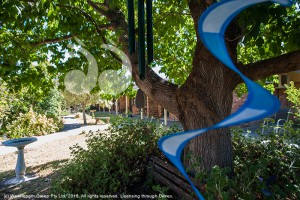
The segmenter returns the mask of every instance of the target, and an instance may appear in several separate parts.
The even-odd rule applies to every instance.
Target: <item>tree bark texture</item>
[[[212,126],[231,114],[232,98],[233,98],[232,94],[234,87],[232,77],[234,77],[231,71],[226,68],[207,51],[199,41],[198,43],[195,52],[193,64],[193,69],[187,81],[182,87],[178,89],[177,96],[177,100],[179,112],[179,118],[185,130],[190,130]],[[193,159],[187,160],[185,158],[185,166],[191,168],[194,161],[194,157],[200,157],[203,162],[201,168],[204,169],[210,169],[215,165],[222,167],[232,167],[232,150],[230,130],[228,129],[219,129],[208,132],[203,135],[192,140],[187,144],[184,151],[185,155],[191,153]]]

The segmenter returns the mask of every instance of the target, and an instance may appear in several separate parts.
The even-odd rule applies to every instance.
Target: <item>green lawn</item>
[[[111,117],[111,113],[110,115],[109,112],[106,112],[98,111],[94,113],[94,116],[97,117]]]

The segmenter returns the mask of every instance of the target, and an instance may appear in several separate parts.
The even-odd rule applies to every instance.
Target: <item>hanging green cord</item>
[[[153,18],[152,11],[153,9],[152,0],[146,0],[146,4],[147,18],[147,52],[148,64],[149,66],[152,62],[154,58],[154,54],[153,39]]]
[[[139,76],[141,80],[144,80],[145,78],[145,9],[144,0],[138,0],[138,53],[139,71]]]
[[[134,0],[127,0],[128,16],[128,26],[129,42],[129,51],[130,55],[134,53],[135,51],[135,30],[134,13]]]

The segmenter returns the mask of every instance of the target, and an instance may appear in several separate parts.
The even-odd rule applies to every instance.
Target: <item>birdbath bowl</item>
[[[15,170],[16,174],[16,177],[8,179],[9,180],[4,181],[3,185],[15,185],[34,179],[38,177],[31,177],[25,176],[26,167],[24,157],[24,147],[29,144],[34,142],[37,141],[37,138],[33,137],[28,137],[30,138],[22,138],[10,140],[2,142],[2,145],[5,146],[12,147],[16,147],[18,150],[18,155],[17,162]]]

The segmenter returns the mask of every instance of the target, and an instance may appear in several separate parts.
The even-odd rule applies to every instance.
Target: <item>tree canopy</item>
[[[71,51],[67,44],[77,44],[73,37],[77,37],[84,42],[88,49],[97,60],[99,64],[99,72],[121,66],[107,50],[101,48],[101,44],[114,44],[121,49],[126,49],[123,42],[119,42],[120,35],[126,34],[126,24],[115,19],[114,12],[119,13],[125,19],[127,14],[126,1],[69,1],[65,0],[59,1],[32,0],[16,1],[6,0],[2,2],[1,16],[0,49],[1,53],[0,60],[1,66],[0,75],[7,83],[19,88],[22,84],[49,85],[57,76],[61,83],[65,74],[72,69],[82,69],[86,71],[87,60],[82,56],[66,60],[66,52]],[[235,40],[239,42],[238,50],[238,58],[239,62],[246,64],[258,61],[293,51],[298,50],[300,46],[299,13],[299,8],[297,4],[291,8],[286,8],[273,4],[265,3],[249,9],[244,12],[237,19],[242,31],[237,38],[226,38],[230,40]],[[188,1],[176,1],[154,1],[154,25],[155,65],[161,66],[161,72],[165,73],[170,80],[177,84],[182,85],[187,78],[191,71],[193,54],[195,47],[196,34],[194,25],[188,5]]]
[[[86,58],[81,53],[71,59],[66,59],[65,51],[70,51],[69,45],[79,45],[75,38],[79,39],[84,43],[85,47],[95,58],[98,64],[99,73],[109,69],[118,69],[122,66],[118,55],[101,47],[102,44],[110,44],[125,52],[131,61],[133,79],[146,95],[153,99],[164,108],[178,117],[186,130],[211,126],[231,114],[232,94],[237,85],[242,82],[241,78],[218,61],[203,45],[198,34],[198,21],[202,11],[217,1],[213,0],[153,0],[154,6],[153,10],[155,61],[152,65],[161,67],[161,72],[165,73],[169,80],[163,80],[150,67],[146,66],[146,75],[145,80],[140,80],[138,74],[138,66],[137,51],[129,56],[128,49],[128,31],[126,1],[118,0],[56,0],[52,1],[42,0],[3,0],[0,15],[0,76],[10,87],[19,88],[24,84],[28,84],[45,89],[56,81],[64,88],[63,80],[66,74],[72,70],[83,70],[87,75],[88,65]],[[257,80],[266,78],[272,75],[295,71],[300,69],[300,23],[299,0],[296,0],[293,7],[284,8],[272,3],[263,3],[248,9],[240,14],[230,25],[225,35],[228,51],[233,61],[237,63],[239,70],[251,79]],[[221,129],[199,137],[187,145],[186,151],[192,151],[203,158],[203,167],[210,170],[215,165],[232,167],[231,142],[231,137],[229,129]],[[97,85],[93,90],[100,90]],[[186,166],[191,165],[188,160]]]

